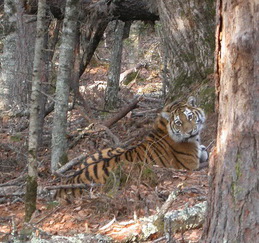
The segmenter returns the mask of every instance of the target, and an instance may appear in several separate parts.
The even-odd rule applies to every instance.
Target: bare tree
[[[110,60],[110,63],[108,75],[107,85],[105,93],[105,108],[108,109],[113,109],[116,107],[118,99],[119,86],[120,74],[121,66],[121,62],[123,43],[123,35],[125,23],[119,20],[116,23],[114,35],[114,40],[112,52]]]
[[[5,23],[3,31],[4,35],[5,35],[3,43],[4,45],[3,53],[1,57],[1,64],[2,68],[0,82],[0,111],[4,111],[8,110],[11,106],[11,96],[10,92],[11,82],[15,79],[16,67],[15,55],[16,49],[16,17],[15,10],[16,12],[15,3],[13,0],[4,1],[4,23]]]
[[[28,108],[28,102],[30,94],[33,62],[34,48],[35,38],[36,20],[35,16],[24,15],[24,10],[22,6],[22,2],[18,0],[13,1],[4,1],[4,19],[3,26],[4,42],[3,53],[1,59],[2,76],[0,82],[1,82],[0,95],[1,100],[0,104],[2,107],[0,110],[11,110],[16,112],[24,110]],[[8,114],[12,114],[10,111]]]
[[[35,45],[35,50],[33,70],[32,87],[30,106],[30,120],[29,131],[28,154],[28,172],[26,188],[25,203],[25,221],[29,221],[32,215],[36,208],[37,188],[37,165],[38,161],[37,154],[38,143],[39,129],[39,121],[40,99],[41,81],[43,73],[41,68],[43,63],[42,64],[44,42],[45,28],[46,6],[46,0],[39,0],[37,18],[37,35]]]
[[[63,26],[63,30],[60,49],[59,60],[59,67],[57,80],[56,87],[56,95],[55,97],[56,101],[55,105],[53,125],[52,136],[52,145],[51,164],[51,168],[52,172],[58,169],[59,165],[64,165],[67,161],[67,140],[66,136],[67,128],[67,119],[68,101],[70,86],[71,74],[71,70],[73,66],[74,58],[73,56],[75,48],[76,33],[77,23],[79,11],[79,0],[68,0],[66,4],[65,15]]]
[[[258,189],[259,181],[258,167],[259,137],[259,51],[259,14],[258,9],[259,5],[257,0],[246,0],[238,1],[218,0],[217,3],[216,64],[216,82],[218,98],[218,106],[219,118],[218,125],[217,144],[214,156],[210,159],[210,185],[209,200],[207,214],[202,242],[236,242],[241,243],[254,242],[258,241],[259,229],[259,193]]]

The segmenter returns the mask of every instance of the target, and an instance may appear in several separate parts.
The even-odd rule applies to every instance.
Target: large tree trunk
[[[168,74],[170,82],[166,83],[170,98],[174,100],[193,91],[194,87],[207,77],[207,75],[213,72],[214,33],[214,0],[203,0],[199,1],[193,0],[176,0],[172,1],[162,0],[157,0],[161,25],[161,34],[163,44],[168,57],[168,63],[163,63],[167,70],[163,70]]]
[[[25,221],[28,222],[36,208],[37,188],[37,155],[38,139],[40,131],[39,130],[39,117],[40,103],[41,79],[43,75],[42,65],[44,41],[44,37],[46,29],[45,27],[46,7],[46,0],[40,0],[38,5],[37,24],[37,36],[35,44],[35,52],[33,69],[32,88],[30,106],[30,122],[29,131],[28,154],[28,172],[26,188],[25,203]]]
[[[217,0],[217,32],[216,69],[217,78],[216,82],[218,94],[218,106],[219,118],[218,127],[217,144],[215,155],[210,162],[210,168],[211,180],[208,209],[202,242],[236,242],[241,243],[254,242],[258,241],[259,209],[259,199],[258,187],[259,183],[258,168],[259,136],[259,43],[259,4],[257,0],[245,0],[239,1]]]
[[[71,75],[71,71],[73,67],[74,57],[73,58],[75,46],[77,24],[79,9],[79,0],[68,0],[66,6],[65,17],[63,27],[63,31],[60,50],[59,59],[59,68],[56,86],[56,98],[53,124],[52,137],[52,145],[51,164],[51,168],[52,172],[58,169],[59,164],[62,165],[67,162],[67,140],[66,136],[67,130],[67,119],[68,101],[70,85]]]

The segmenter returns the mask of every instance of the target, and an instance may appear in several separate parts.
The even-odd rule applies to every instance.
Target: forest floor
[[[189,172],[170,169],[144,167],[140,170],[130,164],[124,164],[116,172],[116,177],[120,177],[120,185],[113,181],[102,187],[94,188],[78,199],[74,200],[72,204],[56,203],[51,197],[50,193],[46,193],[45,187],[59,184],[59,178],[54,177],[50,172],[50,154],[52,113],[46,117],[43,135],[43,145],[40,150],[39,163],[39,196],[37,202],[37,209],[32,218],[30,224],[41,237],[47,239],[52,235],[73,235],[81,233],[98,233],[102,227],[112,222],[126,222],[133,219],[135,223],[139,218],[153,215],[165,202],[169,194],[180,186],[185,189],[176,199],[169,210],[175,210],[185,208],[206,200],[208,189],[208,167],[198,171]],[[21,177],[20,181],[6,187],[0,187],[0,192],[5,191],[5,196],[0,195],[0,242],[12,242],[13,236],[22,235],[24,211],[24,204],[23,197],[25,181],[21,175],[25,175],[26,167],[26,153],[28,133],[28,129],[19,131],[29,120],[24,117],[2,120],[1,128],[0,160],[0,183],[6,183]],[[69,159],[73,159],[83,153],[93,153],[97,150],[108,147],[129,144],[141,140],[151,127],[156,116],[163,106],[163,98],[160,91],[161,85],[160,77],[152,76],[149,81],[134,82],[126,87],[121,88],[120,95],[120,108],[126,106],[133,98],[136,93],[144,96],[136,108],[109,129],[112,134],[102,131],[87,134],[69,150]],[[85,80],[88,86],[82,86],[81,91],[88,103],[96,120],[103,121],[115,115],[116,111],[110,112],[103,111],[104,82],[88,80],[102,80],[106,69],[94,68],[87,73]],[[81,130],[88,125],[79,109],[75,108],[69,112],[68,121],[69,127],[67,132],[70,144]],[[202,135],[202,143],[206,146],[213,144],[216,132],[216,114],[210,114],[207,119],[206,126]],[[198,242],[202,232],[202,228],[176,233],[173,237],[176,242]],[[106,234],[118,240],[122,239],[119,230],[111,228]],[[150,72],[143,71],[142,75],[147,81],[151,75]],[[152,242],[163,235],[153,235],[149,242]],[[128,227],[125,223],[124,230]],[[15,185],[15,191],[11,191]]]

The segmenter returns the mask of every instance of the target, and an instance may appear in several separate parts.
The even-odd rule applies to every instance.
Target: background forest
[[[81,198],[68,205],[53,200],[53,191],[70,172],[72,166],[59,170],[66,163],[75,165],[84,160],[86,156],[106,147],[126,147],[139,141],[148,133],[157,115],[165,104],[172,101],[195,96],[200,106],[205,110],[207,119],[205,128],[202,134],[202,142],[211,153],[216,144],[217,115],[214,106],[219,107],[219,90],[217,85],[215,90],[220,67],[214,54],[218,50],[220,39],[216,37],[222,27],[216,12],[220,13],[223,3],[218,4],[213,0],[177,0],[173,1],[159,0],[124,1],[110,0],[52,0],[7,0],[1,1],[1,27],[0,128],[0,241],[12,242],[15,238],[30,241],[32,237],[55,241],[54,235],[74,236],[80,233],[86,234],[77,237],[78,242],[120,241],[171,242],[197,242],[201,240],[209,187],[207,167],[191,172],[154,167],[139,167],[124,163],[103,187],[94,187]],[[166,211],[170,213],[161,221],[156,220],[164,216]],[[55,238],[59,242],[63,242],[66,238]],[[155,229],[148,228],[149,221]]]

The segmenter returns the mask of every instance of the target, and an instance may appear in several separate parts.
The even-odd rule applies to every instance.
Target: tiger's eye
[[[174,122],[176,124],[174,125],[181,126],[181,122],[178,120]]]
[[[190,120],[190,122],[193,118],[193,114],[189,114],[188,116],[188,120]]]

